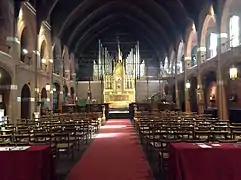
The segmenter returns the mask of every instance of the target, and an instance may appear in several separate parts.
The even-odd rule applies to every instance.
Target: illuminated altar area
[[[98,63],[94,63],[94,79],[97,79],[97,77],[102,80],[103,84],[102,86],[103,98],[103,103],[108,103],[110,108],[125,108],[129,107],[129,103],[136,102],[136,79],[141,76],[141,71],[144,76],[145,69],[145,65],[144,60],[141,64],[138,55],[139,42],[133,49],[131,49],[125,60],[121,51],[121,46],[119,40],[117,40],[117,54],[115,59],[107,52],[107,48],[103,48],[101,42],[98,47],[105,50],[100,52],[101,54]]]
[[[134,102],[135,102],[135,80],[134,67],[129,67],[128,65],[125,69],[124,63],[122,58],[122,54],[120,50],[120,44],[118,40],[118,54],[114,64],[113,63],[114,66],[113,73],[108,75],[109,74],[105,74],[104,79],[104,89],[103,93],[104,99],[104,103],[108,103],[110,104],[110,108],[124,108],[129,107],[129,103]],[[133,68],[128,71],[131,71],[132,69],[132,73],[126,71],[126,68]],[[130,55],[128,60],[128,58],[127,57],[126,64],[130,58]]]

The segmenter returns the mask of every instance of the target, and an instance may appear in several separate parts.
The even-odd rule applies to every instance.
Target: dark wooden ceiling
[[[154,59],[158,60],[166,54],[172,46],[176,46],[185,33],[187,27],[193,20],[197,27],[200,23],[198,17],[202,9],[211,4],[216,5],[216,0],[40,0],[30,0],[35,4],[37,11],[37,16],[40,23],[43,19],[49,21],[52,27],[53,38],[56,36],[61,38],[62,43],[68,46],[70,51],[75,53],[76,57],[84,58],[91,60],[95,59],[98,54],[98,39],[100,39],[110,52],[116,50],[116,37],[119,36],[120,38],[122,50],[125,56],[135,44],[135,42],[140,41],[140,49],[141,57],[147,59]]]

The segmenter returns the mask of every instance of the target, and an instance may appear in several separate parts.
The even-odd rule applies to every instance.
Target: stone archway
[[[217,98],[218,98],[217,91],[217,81],[216,72],[212,70],[205,72],[205,74],[203,74],[203,83],[204,95],[205,109],[204,111],[208,114],[212,114],[213,117],[217,117],[217,109],[218,105]]]
[[[189,90],[190,106],[192,112],[198,112],[197,96],[197,77],[192,77],[191,76],[190,81],[191,86]]]
[[[184,88],[185,90],[185,85],[184,81],[179,81],[178,84],[178,88],[179,92],[178,90],[179,95],[179,99],[180,107],[183,112],[185,112],[185,93]]]
[[[48,69],[47,69],[48,67],[48,62],[49,60],[47,56],[48,56],[47,49],[47,44],[45,40],[44,40],[41,45],[40,48],[40,63],[41,71],[42,69],[45,73]]]
[[[205,73],[203,77],[204,92],[205,102],[206,108],[216,108],[217,106],[216,101],[215,103],[217,96],[217,91],[216,93],[217,87],[216,76],[216,72],[212,71],[209,71]],[[213,99],[209,99],[211,98],[211,95]]]
[[[196,28],[194,22],[193,25],[189,32],[188,31],[189,35],[188,33],[185,46],[185,57],[191,58],[192,54],[192,51],[193,47],[197,45],[198,43],[198,41],[196,40],[198,40]]]
[[[32,64],[31,59],[31,55],[30,51],[31,47],[31,44],[29,36],[30,33],[28,28],[26,27],[25,27],[22,32],[20,42],[20,58],[21,62],[26,63],[24,64],[30,65]]]
[[[9,103],[11,103],[10,101],[10,97],[11,81],[11,76],[8,71],[4,69],[4,68],[0,66],[0,102],[1,116],[3,115],[5,116],[9,114],[8,112],[9,110]],[[3,117],[0,117],[0,121],[1,119]]]
[[[30,119],[30,104],[31,104],[30,100],[31,96],[31,92],[29,86],[26,84],[25,84],[22,89],[21,92],[21,118],[24,119]]]

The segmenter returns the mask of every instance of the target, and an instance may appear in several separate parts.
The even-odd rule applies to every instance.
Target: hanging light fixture
[[[236,67],[232,66],[229,70],[230,79],[234,80],[238,78],[238,69]]]
[[[186,85],[186,89],[190,89],[191,87],[191,83],[188,81],[187,80],[185,87]]]

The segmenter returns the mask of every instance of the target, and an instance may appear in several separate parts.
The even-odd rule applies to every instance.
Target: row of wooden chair
[[[134,125],[139,135],[141,142],[151,158],[157,154],[158,161],[160,169],[163,173],[167,170],[168,166],[168,157],[169,159],[168,147],[170,143],[179,142],[201,143],[208,142],[236,142],[239,140],[241,133],[241,124],[231,124],[227,121],[222,121],[215,119],[210,118],[210,116],[193,114],[189,113],[188,114],[176,112],[154,112],[156,113],[139,112],[136,116],[134,120]]]
[[[88,143],[88,140],[92,138],[92,136],[98,132],[100,125],[100,118],[92,115],[85,114],[85,116],[82,114],[65,114],[52,117],[45,117],[37,120],[22,120],[15,124],[8,124],[2,125],[0,132],[1,132],[0,139],[0,146],[19,145],[47,144],[51,146],[55,157],[59,157],[60,153],[64,152],[66,154],[71,158],[74,157],[75,147],[79,150],[81,143]]]

